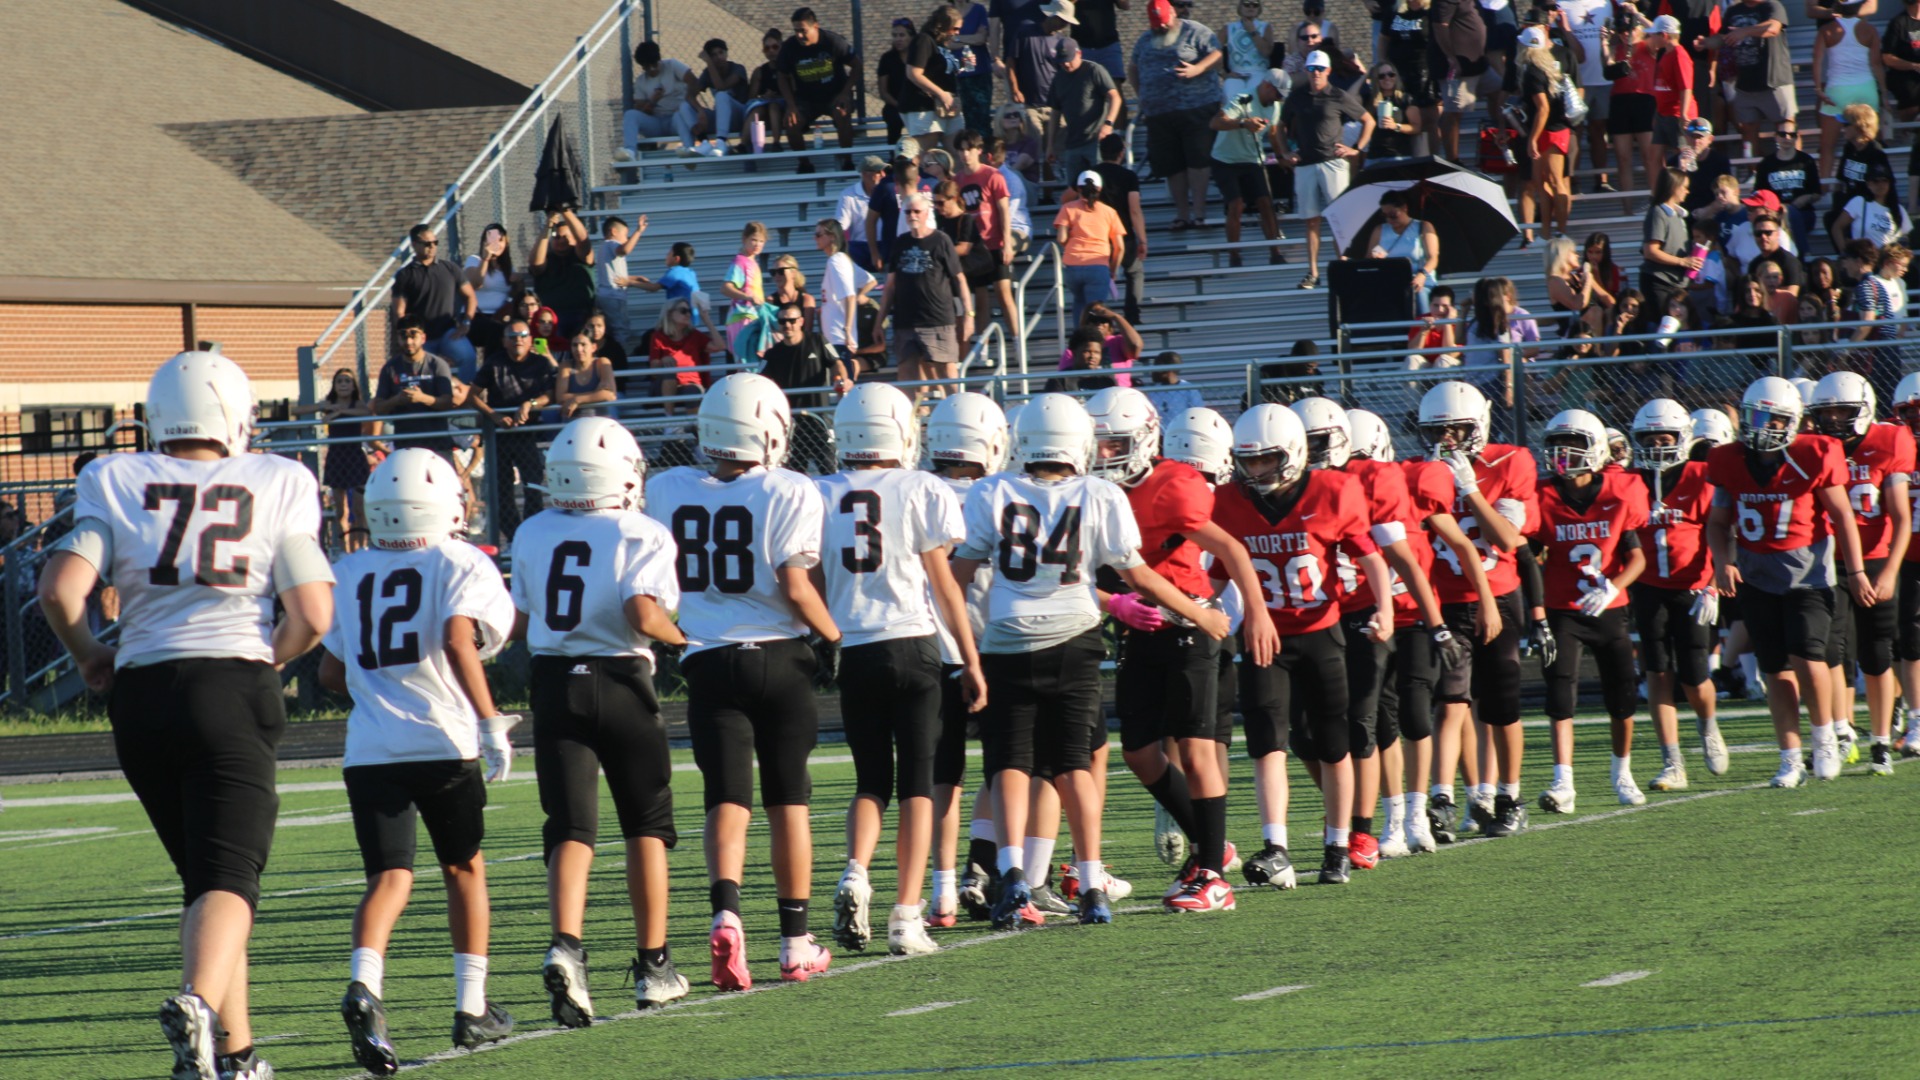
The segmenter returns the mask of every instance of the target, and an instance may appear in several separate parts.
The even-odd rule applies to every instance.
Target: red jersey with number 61
[[[1305,489],[1280,521],[1270,523],[1251,496],[1238,484],[1223,485],[1216,492],[1213,520],[1247,548],[1275,628],[1282,637],[1325,629],[1338,621],[1339,607],[1334,594],[1335,550],[1343,549],[1356,560],[1379,549],[1369,534],[1371,524],[1360,483],[1353,477],[1335,470],[1310,471],[1303,482]],[[1225,566],[1216,560],[1210,571],[1215,578],[1226,579]]]
[[[1848,495],[1856,520],[1864,559],[1885,558],[1890,552],[1892,532],[1883,502],[1885,485],[1891,475],[1909,473],[1915,468],[1916,448],[1913,436],[1903,425],[1882,422],[1870,424],[1861,442],[1847,454]]]
[[[1640,530],[1641,547],[1647,552],[1647,567],[1637,583],[1669,589],[1691,591],[1711,586],[1713,570],[1711,554],[1704,541],[1704,526],[1710,514],[1713,488],[1707,480],[1707,465],[1703,462],[1685,462],[1678,471],[1678,479],[1669,487],[1659,487],[1658,492],[1651,472],[1635,471],[1645,486],[1650,503],[1648,524]]]
[[[1415,526],[1405,475],[1397,464],[1354,458],[1342,470],[1358,481],[1364,493],[1371,525],[1369,532],[1377,547],[1383,548],[1406,537]],[[1356,612],[1377,605],[1370,584],[1344,549],[1338,549],[1336,556],[1341,593],[1339,605],[1343,614]]]
[[[1524,448],[1502,444],[1488,444],[1473,463],[1481,494],[1496,511],[1505,511],[1524,537],[1537,528],[1539,511],[1536,493],[1537,465],[1531,452]],[[1453,510],[1464,533],[1481,552],[1481,559],[1494,597],[1503,596],[1520,587],[1514,552],[1495,549],[1488,526],[1478,520],[1466,499],[1456,496],[1452,501]],[[1479,598],[1452,548],[1443,544],[1435,548],[1432,581],[1441,604],[1475,602]]]
[[[1622,539],[1647,524],[1649,511],[1645,487],[1637,476],[1622,470],[1599,472],[1598,493],[1582,508],[1569,503],[1557,482],[1550,481],[1539,488],[1539,526],[1528,538],[1548,548],[1543,570],[1545,607],[1557,610],[1575,610],[1583,596],[1601,588],[1605,580],[1618,575],[1625,561]],[[1609,604],[1609,609],[1624,606],[1629,599],[1623,590]]]
[[[1713,448],[1708,459],[1708,480],[1729,496],[1737,513],[1733,532],[1741,549],[1761,554],[1805,549],[1825,534],[1824,521],[1816,522],[1817,511],[1812,492],[1829,486],[1844,486],[1848,472],[1840,441],[1817,434],[1801,434],[1789,445],[1775,473],[1763,481],[1748,466],[1748,448],[1736,442]]]
[[[1400,465],[1407,483],[1411,516],[1407,539],[1415,560],[1430,583],[1434,582],[1434,571],[1436,544],[1424,525],[1435,514],[1452,514],[1455,489],[1450,470],[1440,463],[1428,461],[1408,461]],[[1394,608],[1396,628],[1407,628],[1420,624],[1421,618],[1418,606],[1396,571],[1394,577]],[[1437,546],[1453,551],[1442,542]]]

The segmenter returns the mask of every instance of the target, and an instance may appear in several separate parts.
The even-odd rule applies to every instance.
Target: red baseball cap
[[[1174,12],[1170,0],[1152,0],[1148,9],[1148,15],[1151,28],[1156,31],[1162,31],[1172,26],[1175,20]]]
[[[1743,205],[1771,212],[1778,212],[1782,209],[1782,205],[1778,197],[1774,192],[1766,190],[1759,190],[1747,196],[1741,200]]]

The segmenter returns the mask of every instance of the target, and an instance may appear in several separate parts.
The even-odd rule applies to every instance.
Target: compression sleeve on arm
[[[300,585],[315,582],[331,583],[335,580],[327,556],[313,535],[302,532],[288,534],[275,553],[272,575],[275,595]]]
[[[70,552],[88,561],[95,569],[103,581],[107,581],[114,550],[111,528],[102,519],[88,516],[79,520],[68,534],[56,546],[55,550]]]

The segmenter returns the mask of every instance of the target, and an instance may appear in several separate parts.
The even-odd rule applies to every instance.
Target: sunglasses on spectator
[[[1321,40],[1321,35],[1317,34],[1309,34],[1303,33],[1298,36],[1298,40],[1303,41],[1316,41]]]
[[[797,325],[803,322],[803,318],[799,317],[781,318],[777,321],[782,325]]]
[[[533,335],[528,331],[506,331],[504,336],[510,338],[529,338]]]
[[[1376,73],[1374,77],[1376,81],[1387,80],[1397,80],[1397,74],[1385,71]]]
[[[1767,229],[1765,230],[1755,230],[1754,235],[1759,237],[1774,236],[1779,235],[1779,229]]]
[[[437,248],[440,242],[436,239],[416,240],[416,244],[425,248]]]

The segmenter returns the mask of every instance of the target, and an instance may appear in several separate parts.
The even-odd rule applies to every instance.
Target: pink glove
[[[1129,593],[1111,594],[1106,606],[1107,612],[1117,620],[1134,629],[1145,631],[1154,631],[1163,627],[1167,622],[1157,606],[1143,601],[1136,595]]]

